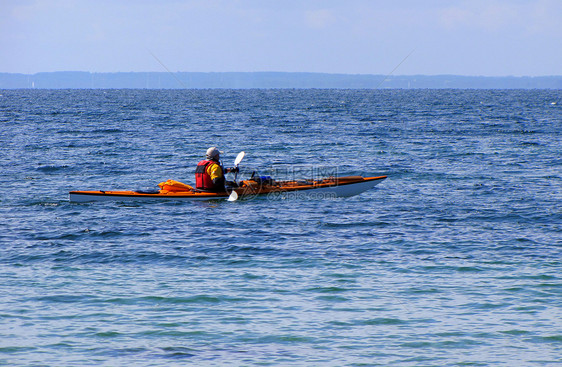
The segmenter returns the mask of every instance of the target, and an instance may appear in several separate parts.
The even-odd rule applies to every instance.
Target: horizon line
[[[147,73],[176,74],[183,74],[187,73],[198,74],[264,74],[268,73],[273,74],[305,74],[328,75],[361,76],[384,76],[388,78],[397,77],[440,77],[444,76],[448,77],[452,77],[499,78],[532,78],[555,77],[562,77],[562,74],[558,75],[477,75],[455,74],[446,73],[440,74],[398,74],[388,75],[384,74],[364,73],[325,72],[297,71],[175,71],[171,72],[165,71],[95,71],[73,70],[61,70],[57,71],[41,71],[32,73],[16,72],[4,72],[0,71],[0,74],[8,74],[32,76],[39,74],[72,73],[105,74],[129,74],[136,73],[140,74]]]

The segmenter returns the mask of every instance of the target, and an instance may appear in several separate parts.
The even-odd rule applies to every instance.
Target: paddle
[[[234,162],[234,166],[236,169],[245,156],[245,152],[243,151],[241,151],[237,156]],[[230,201],[235,201],[238,199],[238,195],[236,191],[233,190],[227,200]],[[234,182],[236,182],[237,174],[239,172],[235,172],[235,175]]]
[[[241,151],[237,156],[234,162],[235,167],[237,167],[242,160],[245,156],[245,152],[243,151]]]
[[[238,195],[236,191],[233,190],[227,200],[228,201],[236,201],[238,199]]]

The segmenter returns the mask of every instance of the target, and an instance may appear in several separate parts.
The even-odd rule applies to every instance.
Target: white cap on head
[[[209,159],[218,159],[221,152],[215,147],[210,147],[206,152],[206,157]]]

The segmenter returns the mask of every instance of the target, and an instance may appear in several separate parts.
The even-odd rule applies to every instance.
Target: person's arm
[[[224,175],[223,174],[222,169],[219,164],[213,163],[208,166],[207,171],[213,182],[215,184],[220,180],[222,179]]]

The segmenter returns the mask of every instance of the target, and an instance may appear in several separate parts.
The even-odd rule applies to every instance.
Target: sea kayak
[[[265,195],[270,199],[297,198],[316,198],[321,199],[326,198],[347,197],[357,195],[372,188],[386,178],[386,176],[369,177],[355,176],[346,176],[344,177],[333,177],[317,180],[298,180],[276,181],[270,179],[264,180],[246,180],[239,183],[236,188],[230,188],[225,192],[218,193],[201,191],[186,185],[180,189],[176,188],[172,189],[165,185],[161,185],[161,190],[148,191],[69,191],[70,202],[115,201],[133,201],[184,200],[188,201],[195,200],[217,200],[229,198],[234,190],[240,199],[248,199],[260,195]]]

